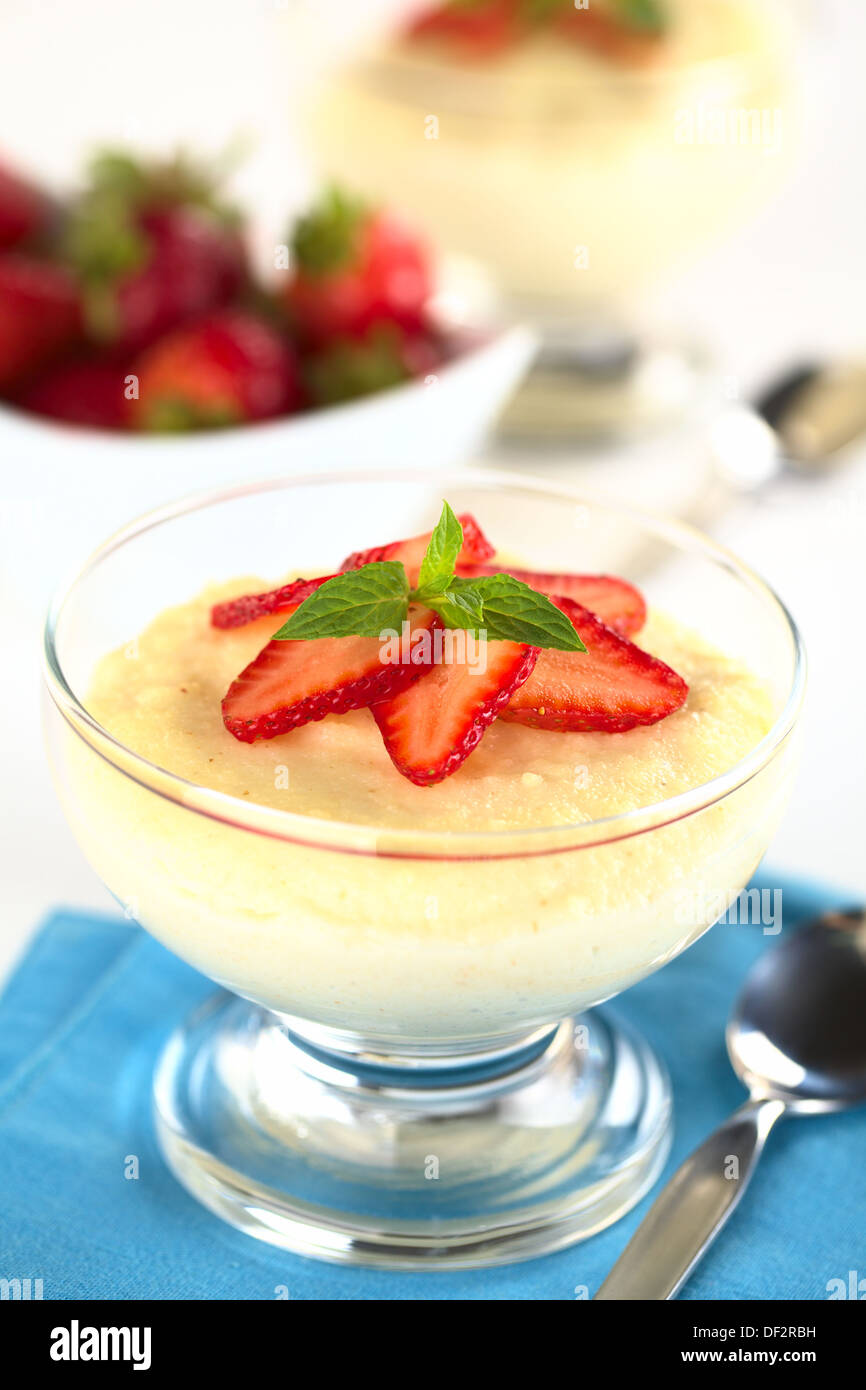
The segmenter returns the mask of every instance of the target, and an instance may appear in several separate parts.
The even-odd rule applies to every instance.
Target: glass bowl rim
[[[451,860],[523,857],[594,847],[657,829],[708,808],[756,776],[773,758],[794,727],[803,702],[807,661],[801,634],[789,610],[770,585],[728,549],[686,522],[594,496],[591,491],[504,470],[456,467],[447,470],[371,468],[280,474],[188,493],[136,517],[108,537],[56,589],[48,609],[43,632],[42,671],[47,690],[62,717],[89,747],[124,776],[183,808],[234,827],[308,847],[387,857]],[[95,719],[69,685],[56,649],[55,638],[64,607],[77,586],[117,550],[160,525],[232,500],[295,487],[385,482],[464,486],[529,493],[572,505],[585,505],[625,518],[686,551],[696,551],[728,571],[776,610],[793,644],[794,666],[790,688],[770,729],[748,753],[725,772],[664,800],[590,821],[499,830],[416,830],[321,818],[258,804],[190,781],[131,750]],[[598,838],[584,838],[597,830]]]

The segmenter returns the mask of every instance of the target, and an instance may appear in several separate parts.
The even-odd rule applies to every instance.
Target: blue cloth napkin
[[[171,1027],[214,988],[210,982],[172,956],[136,926],[62,910],[50,917],[0,999],[0,1277],[42,1279],[43,1298],[248,1299],[347,1300],[571,1300],[595,1291],[651,1202],[649,1196],[626,1218],[587,1242],[542,1259],[491,1270],[407,1274],[336,1267],[284,1253],[235,1231],[201,1208],[170,1176],[156,1147],[150,1116],[150,1075],[159,1049]],[[775,1134],[741,1207],[681,1295],[689,1299],[826,1299],[828,1282],[866,1276],[866,1112],[785,1122]],[[682,957],[617,1000],[617,1010],[646,1035],[669,1064],[675,1092],[676,1135],[668,1173],[745,1095],[727,1063],[723,1041],[724,1022],[747,968],[776,939],[757,926],[721,923]],[[826,907],[847,905],[844,894],[764,872],[752,886],[783,892],[785,930]],[[132,1155],[138,1156],[138,1179],[123,1176]]]

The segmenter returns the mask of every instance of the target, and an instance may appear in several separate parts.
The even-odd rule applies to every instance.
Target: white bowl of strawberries
[[[208,175],[185,160],[144,164],[121,152],[94,160],[87,187],[64,207],[21,177],[0,167],[0,440],[5,458],[15,465],[10,487],[21,503],[12,530],[20,537],[22,515],[30,515],[42,541],[73,530],[96,537],[135,508],[152,506],[185,491],[254,474],[357,464],[439,466],[461,461],[470,454],[529,362],[535,344],[527,329],[458,329],[438,312],[432,256],[423,240],[391,216],[333,189],[295,226],[290,242],[275,247],[274,271],[267,285],[254,277],[238,213],[222,204]]]

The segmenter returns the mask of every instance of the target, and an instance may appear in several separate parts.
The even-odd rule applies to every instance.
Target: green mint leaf
[[[385,628],[399,631],[408,614],[409,586],[404,566],[398,560],[371,563],[330,579],[301,604],[274,636],[274,640],[334,638],[352,635],[378,637]]]
[[[509,575],[502,574],[465,581],[456,579],[448,596],[458,593],[468,584],[480,595],[483,607],[482,626],[489,640],[507,640],[545,648],[582,652],[586,649],[569,618],[544,595],[540,594],[521,581]]]
[[[462,525],[446,500],[420,566],[418,587],[410,589],[406,570],[400,561],[373,562],[328,580],[301,604],[274,636],[274,640],[311,640],[355,635],[377,637],[385,630],[399,630],[407,617],[410,603],[418,602],[434,610],[449,629],[465,629],[481,639],[510,641],[550,649],[585,653],[586,649],[569,618],[546,597],[507,573],[466,578],[453,573],[463,544]]]
[[[424,600],[427,606],[435,610],[448,628],[472,630],[477,636],[484,623],[483,602],[481,596],[470,582],[457,588],[451,588],[444,594],[431,595]]]
[[[612,18],[630,29],[650,34],[662,33],[668,26],[668,18],[665,12],[663,0],[607,0],[602,8],[604,15],[612,11]],[[575,0],[522,0],[521,11],[524,20],[530,25],[543,27],[549,25],[561,15],[576,10]],[[591,8],[596,0],[590,0],[583,8]]]
[[[462,526],[447,501],[444,501],[441,515],[433,532],[420,568],[418,584],[415,594],[419,601],[428,602],[428,595],[442,595],[448,589],[463,542]]]

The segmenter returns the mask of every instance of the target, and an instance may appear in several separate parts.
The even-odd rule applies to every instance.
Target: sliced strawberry
[[[459,575],[469,577],[506,573],[522,581],[535,590],[550,596],[558,595],[569,598],[596,614],[602,621],[624,636],[630,636],[640,630],[646,620],[646,604],[640,592],[633,586],[621,578],[605,575],[541,573],[504,565],[459,564],[456,569]]]
[[[654,724],[682,706],[689,692],[686,682],[672,669],[602,623],[592,612],[567,598],[556,596],[552,600],[572,621],[588,650],[581,654],[549,649],[543,650],[529,679],[516,693],[501,716],[507,721],[549,730],[622,732],[639,725]]]
[[[423,675],[430,655],[407,644],[406,660],[390,661],[379,638],[351,637],[269,642],[231,685],[222,703],[224,725],[239,741],[251,743],[260,738],[269,739],[330,714],[340,714],[392,696]],[[439,620],[429,609],[417,608],[410,610],[411,634],[440,625]]]
[[[311,579],[296,579],[276,589],[262,593],[245,595],[216,604],[211,611],[211,625],[220,629],[229,629],[244,626],[264,616],[293,610],[303,602],[327,580],[337,576],[326,575]]]
[[[565,8],[555,21],[555,28],[569,39],[592,50],[609,61],[630,66],[642,66],[652,63],[661,51],[662,32],[630,26],[613,10],[609,13],[601,12],[595,5],[590,9]]]
[[[267,614],[281,613],[303,601],[332,575],[326,575],[311,579],[296,580],[276,589],[258,594],[241,596],[213,606],[211,617],[212,626],[225,629],[243,626]],[[343,564],[341,572],[358,568],[367,563],[389,559],[403,560],[410,573],[410,581],[415,579],[430,538],[430,532],[422,536],[354,553]],[[460,520],[464,530],[464,544],[461,553],[467,557],[486,558],[494,552],[474,518],[466,513]]]
[[[369,563],[387,560],[399,560],[405,565],[411,584],[415,581],[432,534],[428,532],[418,536],[353,553],[346,558],[341,567],[342,572],[359,568]],[[490,559],[495,551],[472,515],[464,514],[458,518],[463,528],[463,545],[458,558],[458,564],[478,564]]]
[[[371,707],[388,752],[399,772],[419,787],[433,785],[453,774],[477,745],[485,731],[532,672],[539,654],[538,648],[505,641],[492,641],[483,645],[487,665],[483,671],[474,670],[466,660],[438,661],[420,680],[396,696]]]
[[[519,0],[474,0],[471,4],[464,0],[450,0],[423,13],[411,22],[407,36],[413,39],[431,39],[444,42],[462,51],[466,57],[479,59],[497,55],[520,39],[526,31],[527,26],[522,16]]]

